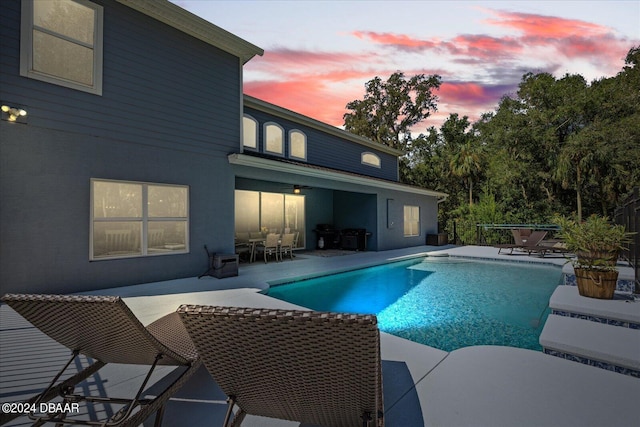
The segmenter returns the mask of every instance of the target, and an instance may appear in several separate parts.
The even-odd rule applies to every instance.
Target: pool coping
[[[640,380],[554,357],[537,351],[506,347],[486,346],[466,347],[449,353],[381,332],[381,354],[383,359],[405,363],[412,377],[425,426],[446,425],[466,426],[487,425],[512,425],[527,426],[552,425],[565,426],[631,425],[637,421],[636,403]],[[94,291],[90,294],[120,295],[140,320],[146,324],[175,309],[179,303],[285,308],[291,305],[259,293],[265,286],[264,277],[282,277],[287,275],[282,266],[297,268],[295,261],[290,264],[274,263],[252,267],[241,266],[240,276],[221,280],[213,278],[190,278]],[[189,393],[204,393],[199,400],[184,398],[172,401],[164,415],[169,417],[173,413],[177,420],[195,426],[210,424],[212,418],[226,411],[224,403],[210,399],[208,390],[192,385]],[[448,251],[473,258],[492,248],[484,247],[413,247],[414,257],[430,252]],[[296,427],[299,423],[248,416],[242,424],[246,427]],[[580,396],[583,390],[595,390],[615,399],[615,405],[594,405]],[[406,398],[391,403],[387,410],[389,427],[410,425],[393,423],[394,416],[405,410]],[[367,254],[377,259],[389,259],[408,256],[404,251],[392,251],[382,254]],[[128,375],[118,387],[136,391]],[[180,405],[199,405],[201,418],[194,419],[193,406]],[[513,257],[489,257],[513,262]],[[318,261],[321,270],[326,264]],[[308,264],[300,263],[302,269]]]
[[[269,287],[274,286],[278,286],[295,282],[309,280],[321,277],[344,273],[399,262],[407,261],[413,259],[432,256],[433,257],[445,257],[473,260],[500,262],[507,262],[527,264],[542,264],[557,267],[563,267],[556,262],[551,261],[551,258],[542,258],[527,260],[514,259],[514,255],[500,255],[493,257],[481,257],[470,255],[451,254],[447,251],[457,248],[456,246],[451,246],[445,249],[427,251],[414,254],[401,256],[379,260],[350,267],[344,267],[332,270],[329,272],[318,272],[283,278],[266,281],[266,283]],[[269,288],[261,290],[266,293]],[[312,255],[303,255],[306,256],[314,256]]]
[[[327,272],[316,272],[292,277],[270,280],[266,282],[269,287],[274,286],[279,286],[295,282],[315,279],[321,277],[329,276],[339,274],[365,269],[394,263],[407,261],[428,256],[428,253],[419,253],[417,254],[401,256],[384,260],[372,261],[374,262],[360,264],[352,267],[343,267]],[[263,293],[268,291],[268,288],[261,291]],[[314,255],[305,255],[309,257]]]

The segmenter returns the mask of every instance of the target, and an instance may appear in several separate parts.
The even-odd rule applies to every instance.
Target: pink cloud
[[[516,29],[528,36],[537,36],[545,38],[558,38],[569,37],[579,35],[584,38],[593,37],[602,37],[612,31],[607,27],[579,20],[541,15],[492,10],[491,12],[499,18],[497,19],[488,19],[485,22],[495,26],[505,27],[511,29]]]
[[[378,44],[393,46],[400,49],[413,50],[433,49],[438,47],[439,43],[438,41],[425,40],[413,38],[404,34],[381,33],[370,31],[355,31],[351,34],[360,39],[368,39]]]
[[[519,39],[523,45],[531,48],[550,47],[566,58],[573,59],[584,59],[601,67],[604,66],[613,71],[618,68],[629,49],[635,42],[616,36],[611,28],[604,26],[580,20],[540,15],[499,11],[490,11],[499,18],[484,21],[492,25],[516,30],[522,33]],[[611,67],[606,66],[611,63]]]
[[[347,103],[362,96],[361,94],[335,90],[313,80],[291,80],[287,81],[262,81],[244,82],[244,92],[249,95],[291,110],[334,126],[343,126],[343,116],[346,111],[344,107]]]
[[[490,11],[495,17],[484,23],[513,30],[509,36],[493,36],[482,34],[464,34],[444,40],[435,38],[423,39],[404,34],[369,31],[354,31],[351,36],[382,46],[404,52],[433,52],[441,58],[439,71],[411,70],[403,69],[406,75],[422,74],[438,74],[445,77],[439,91],[438,111],[428,119],[426,123],[441,122],[451,113],[455,112],[475,120],[483,113],[494,109],[503,95],[515,91],[523,73],[530,71],[568,72],[566,64],[586,65],[613,74],[622,66],[623,59],[632,43],[615,35],[610,28],[582,21],[547,16],[499,11]],[[389,68],[388,55],[379,48],[375,52],[329,52],[277,48],[267,49],[264,56],[253,60],[245,66],[246,75],[255,73],[253,80],[245,79],[245,93],[335,126],[342,126],[346,103],[364,97],[364,83],[376,76],[385,78],[397,70]],[[494,80],[500,83],[490,84],[459,80],[466,78],[457,73],[459,64],[472,64],[477,70],[478,80]]]
[[[360,55],[351,53],[331,52],[322,52],[278,48],[266,51],[264,55],[253,60],[247,64],[246,69],[290,75],[301,72],[309,75],[311,69],[315,75],[321,69],[323,73],[327,70],[337,69],[347,73],[350,66],[357,67],[366,61],[371,63],[371,57],[363,54]]]
[[[454,38],[451,42],[446,44],[450,52],[454,54],[471,56],[477,59],[494,59],[513,58],[516,54],[520,54],[523,49],[522,45],[519,40],[510,37],[500,38],[483,35],[462,35]]]
[[[488,97],[492,99],[492,94],[488,94],[483,86],[477,83],[469,82],[459,82],[455,83],[443,82],[440,88],[437,92],[439,97],[442,101],[446,101],[450,103],[465,104],[472,104],[485,103]]]
[[[356,37],[373,41],[374,43],[396,48],[402,50],[420,51],[425,50],[447,51],[454,55],[472,55],[477,57],[488,58],[509,56],[521,52],[522,48],[518,40],[510,37],[500,38],[483,35],[461,35],[449,40],[425,40],[411,37],[404,34],[398,34],[357,31],[352,33]]]
[[[502,97],[508,94],[516,92],[518,87],[518,81],[499,84],[486,84],[474,82],[448,82],[443,83],[438,94],[442,102],[450,106],[455,106],[457,112],[470,110],[486,112],[494,110]],[[463,113],[471,116],[469,113]]]
[[[570,59],[585,59],[594,63],[619,63],[634,42],[615,36],[610,28],[600,25],[579,20],[540,15],[491,10],[487,10],[497,18],[483,21],[488,24],[517,31],[521,35],[496,37],[482,34],[463,34],[447,40],[417,38],[404,34],[385,33],[370,31],[357,31],[350,33],[355,37],[400,50],[421,51],[433,51],[437,53],[450,53],[452,61],[469,64],[487,62],[497,62],[516,59],[525,55],[535,56],[540,54],[531,49],[545,48],[555,50],[558,54]]]

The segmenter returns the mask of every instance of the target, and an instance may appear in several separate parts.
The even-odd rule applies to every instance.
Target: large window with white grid
[[[189,249],[188,234],[188,219],[189,209],[188,202],[189,190],[187,186],[95,179],[91,180],[91,231],[90,260],[187,253]]]

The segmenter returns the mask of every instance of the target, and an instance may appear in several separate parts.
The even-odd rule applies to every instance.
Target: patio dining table
[[[247,241],[249,241],[250,249],[250,256],[249,261],[250,263],[254,262],[255,258],[256,248],[259,243],[263,243],[267,240],[264,238],[251,238]]]

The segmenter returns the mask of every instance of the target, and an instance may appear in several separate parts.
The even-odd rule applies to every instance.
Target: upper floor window
[[[306,160],[307,156],[306,147],[306,135],[302,132],[298,130],[292,130],[289,134],[289,157],[304,160]]]
[[[415,236],[419,236],[420,230],[420,207],[418,206],[404,205],[404,236],[407,237]]]
[[[243,118],[243,147],[246,148],[257,149],[257,145],[258,133],[257,135],[258,127],[258,122],[250,116],[246,115]]]
[[[92,219],[91,232],[90,259],[94,260],[110,258],[119,258],[188,252],[188,186],[119,181],[91,180],[91,215]]]
[[[21,43],[21,58],[20,75],[100,95],[102,94],[102,73],[103,7],[86,0],[22,0]]]
[[[282,127],[274,123],[266,123],[264,129],[264,151],[268,153],[280,155],[284,155],[284,131]]]
[[[369,152],[365,152],[361,154],[361,163],[365,165],[381,168],[381,161],[379,156],[373,153]]]

